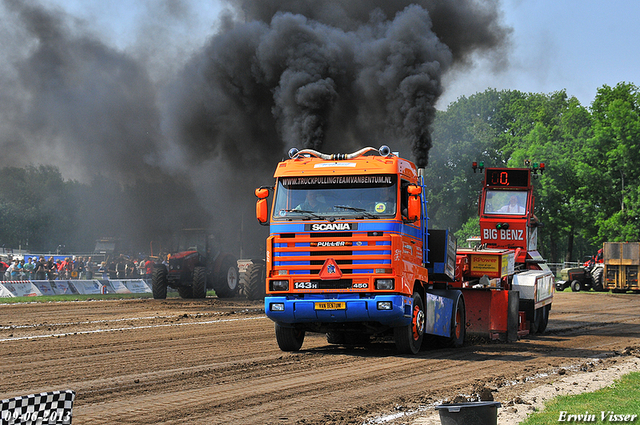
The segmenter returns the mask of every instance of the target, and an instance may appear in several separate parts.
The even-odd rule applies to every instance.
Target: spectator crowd
[[[89,280],[99,276],[103,279],[151,279],[154,263],[150,258],[140,259],[132,259],[121,254],[120,256],[97,264],[89,257],[75,256],[57,260],[52,257],[46,260],[44,256],[17,259],[10,258],[6,261],[0,261],[0,280],[8,281],[25,280],[58,280],[81,279]]]

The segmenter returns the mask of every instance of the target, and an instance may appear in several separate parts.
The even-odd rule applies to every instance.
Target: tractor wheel
[[[179,286],[177,289],[179,296],[184,299],[189,299],[194,298],[193,293],[193,288],[190,286]]]
[[[458,348],[463,346],[464,344],[466,334],[466,330],[465,321],[466,323],[465,306],[461,296],[456,304],[454,314],[452,318],[451,329],[451,336],[445,340],[445,346],[449,347]]]
[[[603,280],[603,273],[604,269],[601,267],[596,267],[592,272],[593,289],[596,291],[600,292],[604,291]]]
[[[206,280],[206,268],[201,266],[194,268],[193,276],[192,291],[193,298],[201,299],[206,298],[207,289]]]
[[[540,323],[539,323],[537,331],[539,333],[544,333],[547,327],[551,305],[550,304],[543,307],[542,308]]]
[[[573,292],[580,292],[582,288],[582,284],[580,281],[576,280],[575,280],[571,282],[571,288]]]
[[[215,279],[215,284],[214,288],[218,298],[229,298],[237,295],[239,288],[239,284],[237,262],[233,257],[228,257],[223,260],[220,269],[217,273]]]
[[[279,348],[283,351],[296,351],[300,350],[304,340],[305,334],[305,330],[300,330],[290,327],[284,327],[275,322],[275,330],[276,338]]]
[[[260,300],[264,299],[266,292],[266,278],[265,273],[266,269],[264,264],[260,263],[253,263],[248,266],[244,278],[244,282],[246,295],[249,300]]]
[[[166,299],[167,295],[167,270],[165,266],[161,264],[156,264],[153,271],[152,278],[152,293],[154,299]]]
[[[405,326],[398,327],[394,328],[394,338],[397,350],[401,353],[406,354],[416,354],[419,352],[424,337],[424,333],[426,322],[426,317],[423,302],[421,297],[418,293],[414,293],[412,303],[412,316],[411,323]]]

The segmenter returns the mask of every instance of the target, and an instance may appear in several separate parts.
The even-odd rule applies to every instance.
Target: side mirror
[[[410,195],[408,201],[408,221],[413,222],[420,220],[421,210],[421,205],[420,198],[415,195]]]
[[[417,196],[421,194],[421,187],[416,185],[412,185],[409,185],[407,189],[409,194],[410,195],[415,195]]]
[[[268,223],[268,208],[267,199],[270,191],[266,188],[259,188],[255,190],[255,194],[258,199],[256,203],[256,217],[259,223],[263,225]]]
[[[422,191],[420,186],[413,184],[408,186],[407,190],[409,195],[408,204],[408,218],[407,216],[409,222],[414,222],[420,220],[421,210],[421,204],[419,195],[420,195]]]

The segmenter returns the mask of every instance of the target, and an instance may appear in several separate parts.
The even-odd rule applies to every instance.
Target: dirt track
[[[423,350],[418,356],[397,356],[393,343],[378,342],[365,349],[351,349],[327,344],[324,335],[308,335],[300,353],[282,353],[276,345],[272,322],[264,316],[262,303],[212,298],[200,301],[170,300],[101,301],[0,305],[0,399],[46,391],[70,389],[77,391],[73,424],[121,423],[126,424],[284,424],[409,423],[380,418],[402,410],[418,409],[462,394],[473,395],[483,388],[500,389],[498,400],[505,405],[529,387],[545,381],[544,375],[557,376],[557,371],[602,368],[629,353],[628,347],[640,347],[640,295],[557,292],[546,334],[509,344],[477,343],[458,349]]]

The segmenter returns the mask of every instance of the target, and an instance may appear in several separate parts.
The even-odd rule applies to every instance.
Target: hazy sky
[[[475,68],[448,75],[445,79],[445,92],[437,106],[441,110],[461,96],[468,96],[491,87],[499,89],[515,89],[527,92],[550,92],[565,89],[570,96],[576,96],[586,107],[593,101],[597,88],[605,84],[614,85],[623,80],[640,85],[640,26],[636,23],[640,13],[640,2],[632,0],[615,0],[607,2],[592,0],[573,1],[561,0],[503,0],[504,22],[513,29],[511,50],[508,55],[509,66],[495,72],[493,59],[477,58]],[[104,42],[120,49],[131,49],[138,43],[146,27],[141,21],[153,26],[154,17],[148,11],[168,2],[157,0],[46,0],[42,3],[58,5],[72,15],[87,21],[94,32],[100,33]],[[187,18],[166,29],[173,39],[181,39],[180,55],[185,54],[201,45],[214,31],[223,4],[216,0],[205,1],[188,0],[182,1]]]
[[[460,75],[448,76],[445,86],[446,94],[440,99],[439,110],[462,95],[467,96],[490,87],[501,89],[514,89],[526,92],[541,92],[546,93],[566,89],[568,95],[577,97],[584,106],[589,106],[594,99],[597,89],[605,84],[612,86],[622,81],[640,84],[640,27],[637,22],[640,12],[640,2],[629,0],[617,0],[606,2],[591,0],[578,1],[556,0],[503,0],[504,22],[513,29],[512,49],[509,56],[510,67],[497,75],[490,72],[491,64],[484,63],[476,69]]]

